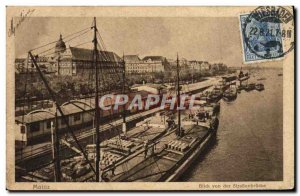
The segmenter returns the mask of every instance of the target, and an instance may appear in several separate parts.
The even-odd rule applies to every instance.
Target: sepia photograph
[[[7,72],[7,156],[7,189],[40,191],[57,190],[223,190],[289,190],[294,188],[294,49],[295,45],[294,10],[293,6],[215,7],[10,7],[6,7]]]

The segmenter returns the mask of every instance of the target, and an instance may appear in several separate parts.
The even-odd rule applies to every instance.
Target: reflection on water
[[[283,125],[283,78],[277,75],[283,71],[279,69],[273,70],[263,70],[250,79],[254,82],[262,82],[265,86],[265,90],[260,92],[255,90],[250,92],[242,91],[234,102],[228,103],[221,101],[220,124],[217,136],[217,140],[214,145],[201,160],[195,161],[193,169],[187,172],[182,180],[187,181],[263,181],[282,180],[283,176],[283,149],[282,145]],[[260,77],[266,77],[266,80],[259,81],[255,80]]]

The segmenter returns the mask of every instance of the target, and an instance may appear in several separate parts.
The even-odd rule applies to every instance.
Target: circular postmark
[[[251,12],[246,18],[242,26],[242,31],[245,44],[248,49],[257,56],[263,59],[271,59],[278,58],[282,57],[294,49],[294,17],[292,13],[284,7],[278,6],[260,6]]]

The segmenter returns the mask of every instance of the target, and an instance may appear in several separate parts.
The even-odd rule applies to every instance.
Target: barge
[[[223,96],[223,100],[228,102],[233,101],[237,98],[237,89],[232,87],[228,89],[224,92]]]
[[[205,110],[206,115],[204,116],[197,113],[193,115],[190,113],[186,115],[182,122],[182,129],[184,133],[179,135],[174,133],[167,134],[156,144],[155,144],[157,151],[152,151],[153,153],[137,164],[131,169],[115,176],[110,180],[117,182],[131,182],[135,181],[150,182],[158,182],[162,181],[169,182],[178,180],[182,175],[197,158],[199,158],[212,141],[215,139],[219,123],[218,118],[211,108],[211,111]]]
[[[261,83],[259,83],[255,85],[255,89],[258,91],[263,91],[264,89],[264,85]]]

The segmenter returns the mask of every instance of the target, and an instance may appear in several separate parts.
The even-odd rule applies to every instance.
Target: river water
[[[249,92],[243,91],[240,93],[235,101],[231,103],[227,103],[221,100],[220,123],[215,144],[212,147],[205,155],[194,162],[194,167],[186,173],[182,179],[184,181],[202,181],[206,182],[217,181],[269,181],[282,180],[283,176],[283,137],[283,78],[277,74],[282,72],[281,68],[272,70],[261,70],[252,77],[250,81],[263,83],[265,86],[265,90],[260,92],[255,90]],[[266,80],[260,81],[256,80],[261,77],[266,77]]]

